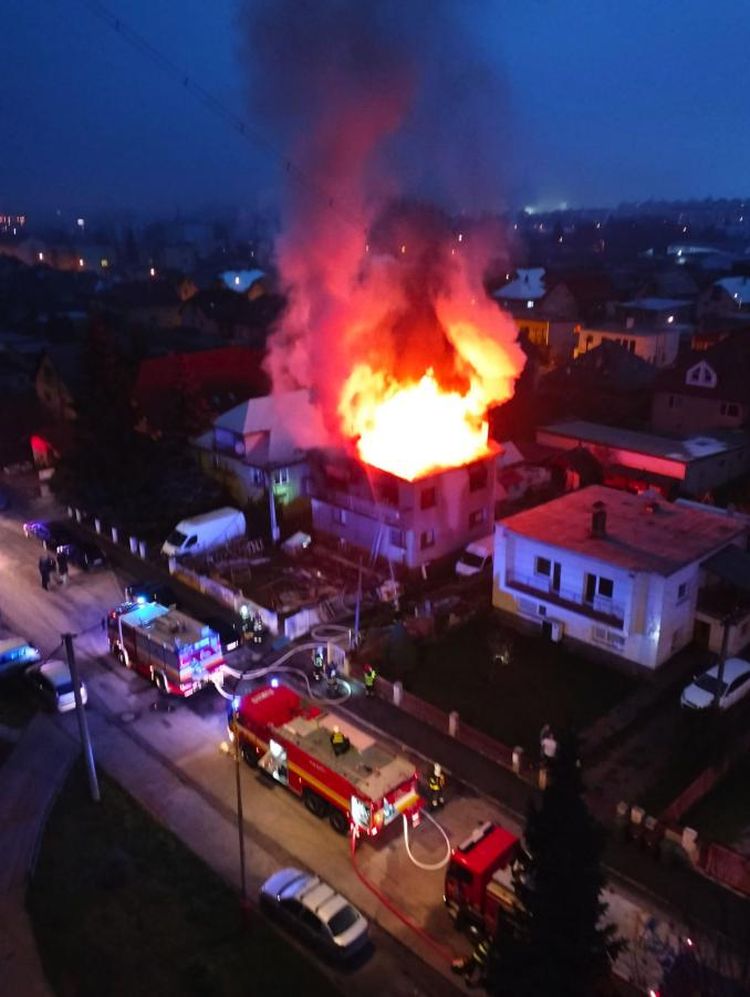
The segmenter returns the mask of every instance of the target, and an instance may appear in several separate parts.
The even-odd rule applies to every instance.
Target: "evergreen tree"
[[[214,414],[195,373],[192,360],[180,353],[177,358],[177,373],[174,385],[174,409],[172,430],[178,440],[185,441],[205,431],[210,425]]]
[[[604,834],[590,814],[584,801],[576,738],[568,735],[560,741],[548,784],[538,805],[532,805],[527,820],[523,853],[514,878],[519,907],[501,917],[490,963],[488,989],[491,994],[518,997],[587,997],[600,993],[609,976],[611,960],[625,947],[612,925],[604,923],[607,905],[600,899],[605,880],[600,865]]]

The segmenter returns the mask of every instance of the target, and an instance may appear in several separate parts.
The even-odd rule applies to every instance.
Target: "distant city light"
[[[156,270],[153,266],[149,268],[149,276],[153,278],[154,277],[156,276]]]
[[[79,263],[79,267],[83,268],[85,264],[85,262],[83,258],[79,258],[78,263]]]
[[[534,307],[534,303],[533,300],[527,300],[527,309],[531,309]]]
[[[460,244],[463,240],[463,233],[459,233],[457,239],[458,237],[458,241]]]
[[[85,219],[81,217],[79,217],[76,222],[77,226],[82,229],[85,227]]]
[[[240,283],[240,279],[239,275],[238,275],[234,277],[234,284],[238,286]]]
[[[109,266],[109,260],[106,258],[102,258],[100,262],[100,264],[102,269],[107,269]]]
[[[670,324],[672,324],[673,323],[675,318],[674,315],[669,315],[667,318],[667,322]]]
[[[40,251],[39,253],[38,251],[38,260],[39,262],[43,262],[44,260],[44,253]]]
[[[400,248],[401,255],[406,253],[406,244],[402,244]]]

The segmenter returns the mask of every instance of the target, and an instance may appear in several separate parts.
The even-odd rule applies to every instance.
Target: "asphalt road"
[[[165,702],[149,683],[118,665],[108,656],[100,619],[122,598],[123,582],[113,571],[72,572],[68,585],[42,590],[37,566],[41,545],[23,536],[20,524],[25,515],[17,510],[0,516],[0,614],[6,624],[38,645],[45,656],[62,657],[61,634],[76,632],[76,653],[89,694],[88,716],[97,760],[161,820],[179,834],[232,884],[239,886],[234,762],[220,749],[225,739],[226,702],[212,689],[204,690],[193,698],[164,708]],[[330,970],[343,988],[382,997],[385,979],[389,995],[454,994],[456,990],[445,959],[391,913],[355,875],[347,841],[307,812],[296,798],[279,787],[272,789],[243,765],[241,773],[246,832],[248,894],[252,897],[269,873],[284,865],[300,865],[318,872],[353,900],[371,920],[375,948],[370,959],[351,973]],[[392,835],[386,845],[358,854],[358,865],[389,894],[398,897],[406,874],[414,880],[409,914],[422,921],[427,910],[443,940],[466,952],[466,943],[454,937],[441,902],[442,876],[411,867],[398,835]],[[432,862],[445,849],[438,834],[427,827],[414,848],[423,860]],[[76,718],[71,714],[58,719],[62,727],[77,738]],[[36,502],[32,512],[39,517],[55,513],[50,503]]]
[[[37,643],[45,654],[61,655],[61,634],[67,631],[77,632],[76,651],[89,692],[89,720],[98,761],[163,823],[170,827],[229,882],[238,886],[235,765],[221,747],[225,739],[225,702],[211,688],[168,710],[154,688],[110,659],[100,624],[106,611],[121,600],[125,579],[106,569],[83,574],[72,570],[69,585],[42,591],[37,566],[41,546],[22,537],[21,519],[56,515],[51,502],[32,498],[29,506],[0,515],[0,614],[13,628]],[[337,974],[339,984],[360,994],[406,995],[455,993],[455,980],[447,970],[450,952],[467,952],[467,943],[454,933],[442,903],[442,872],[421,871],[410,862],[397,829],[375,845],[368,843],[358,848],[357,863],[366,880],[375,885],[380,895],[373,893],[354,870],[347,842],[306,811],[295,797],[280,787],[272,788],[244,767],[241,774],[245,819],[249,895],[254,895],[263,879],[281,865],[300,865],[320,873],[361,908],[372,922],[375,948],[372,958],[352,975]],[[620,887],[607,893],[612,918],[633,945],[619,969],[645,989],[659,979],[658,957],[678,944],[684,929],[639,896]],[[496,819],[518,831],[518,824],[496,802],[458,784],[439,820],[455,844],[483,819]],[[438,862],[445,853],[445,843],[437,830],[425,822],[412,841],[415,857],[426,863]],[[383,895],[433,939],[432,943],[406,925],[380,900]],[[650,937],[641,945],[644,925],[652,914],[657,916],[656,941]],[[62,727],[77,737],[74,716],[59,718]]]

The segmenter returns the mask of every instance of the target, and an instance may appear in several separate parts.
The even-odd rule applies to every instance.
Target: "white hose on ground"
[[[408,820],[405,814],[403,816],[403,823],[405,847],[409,858],[415,866],[426,871],[436,871],[446,866],[450,860],[452,848],[448,835],[439,823],[427,812],[423,812],[424,816],[428,818],[438,829],[446,842],[446,854],[439,862],[433,863],[424,863],[416,859],[412,853],[409,842]]]

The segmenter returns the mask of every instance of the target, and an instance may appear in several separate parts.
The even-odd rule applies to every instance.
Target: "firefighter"
[[[377,673],[374,667],[370,663],[364,667],[363,675],[366,694],[369,698],[374,695],[375,687],[375,682],[377,677]]]
[[[428,779],[428,789],[430,801],[430,807],[433,811],[444,805],[444,799],[445,777],[440,764],[435,763]]]
[[[481,985],[487,972],[487,966],[491,947],[488,939],[482,938],[475,947],[464,969],[464,978],[468,986]]]
[[[264,627],[262,619],[258,613],[253,617],[252,624],[252,642],[257,645],[262,643],[263,638]]]
[[[334,726],[330,736],[331,744],[335,755],[340,755],[346,752],[349,746],[349,740],[341,731],[338,725]]]
[[[325,668],[325,672],[327,683],[327,692],[329,697],[334,697],[339,694],[338,681],[338,671],[335,662],[329,661]]]
[[[313,651],[312,658],[313,678],[315,682],[321,682],[324,676],[325,668],[323,649],[319,647]]]

